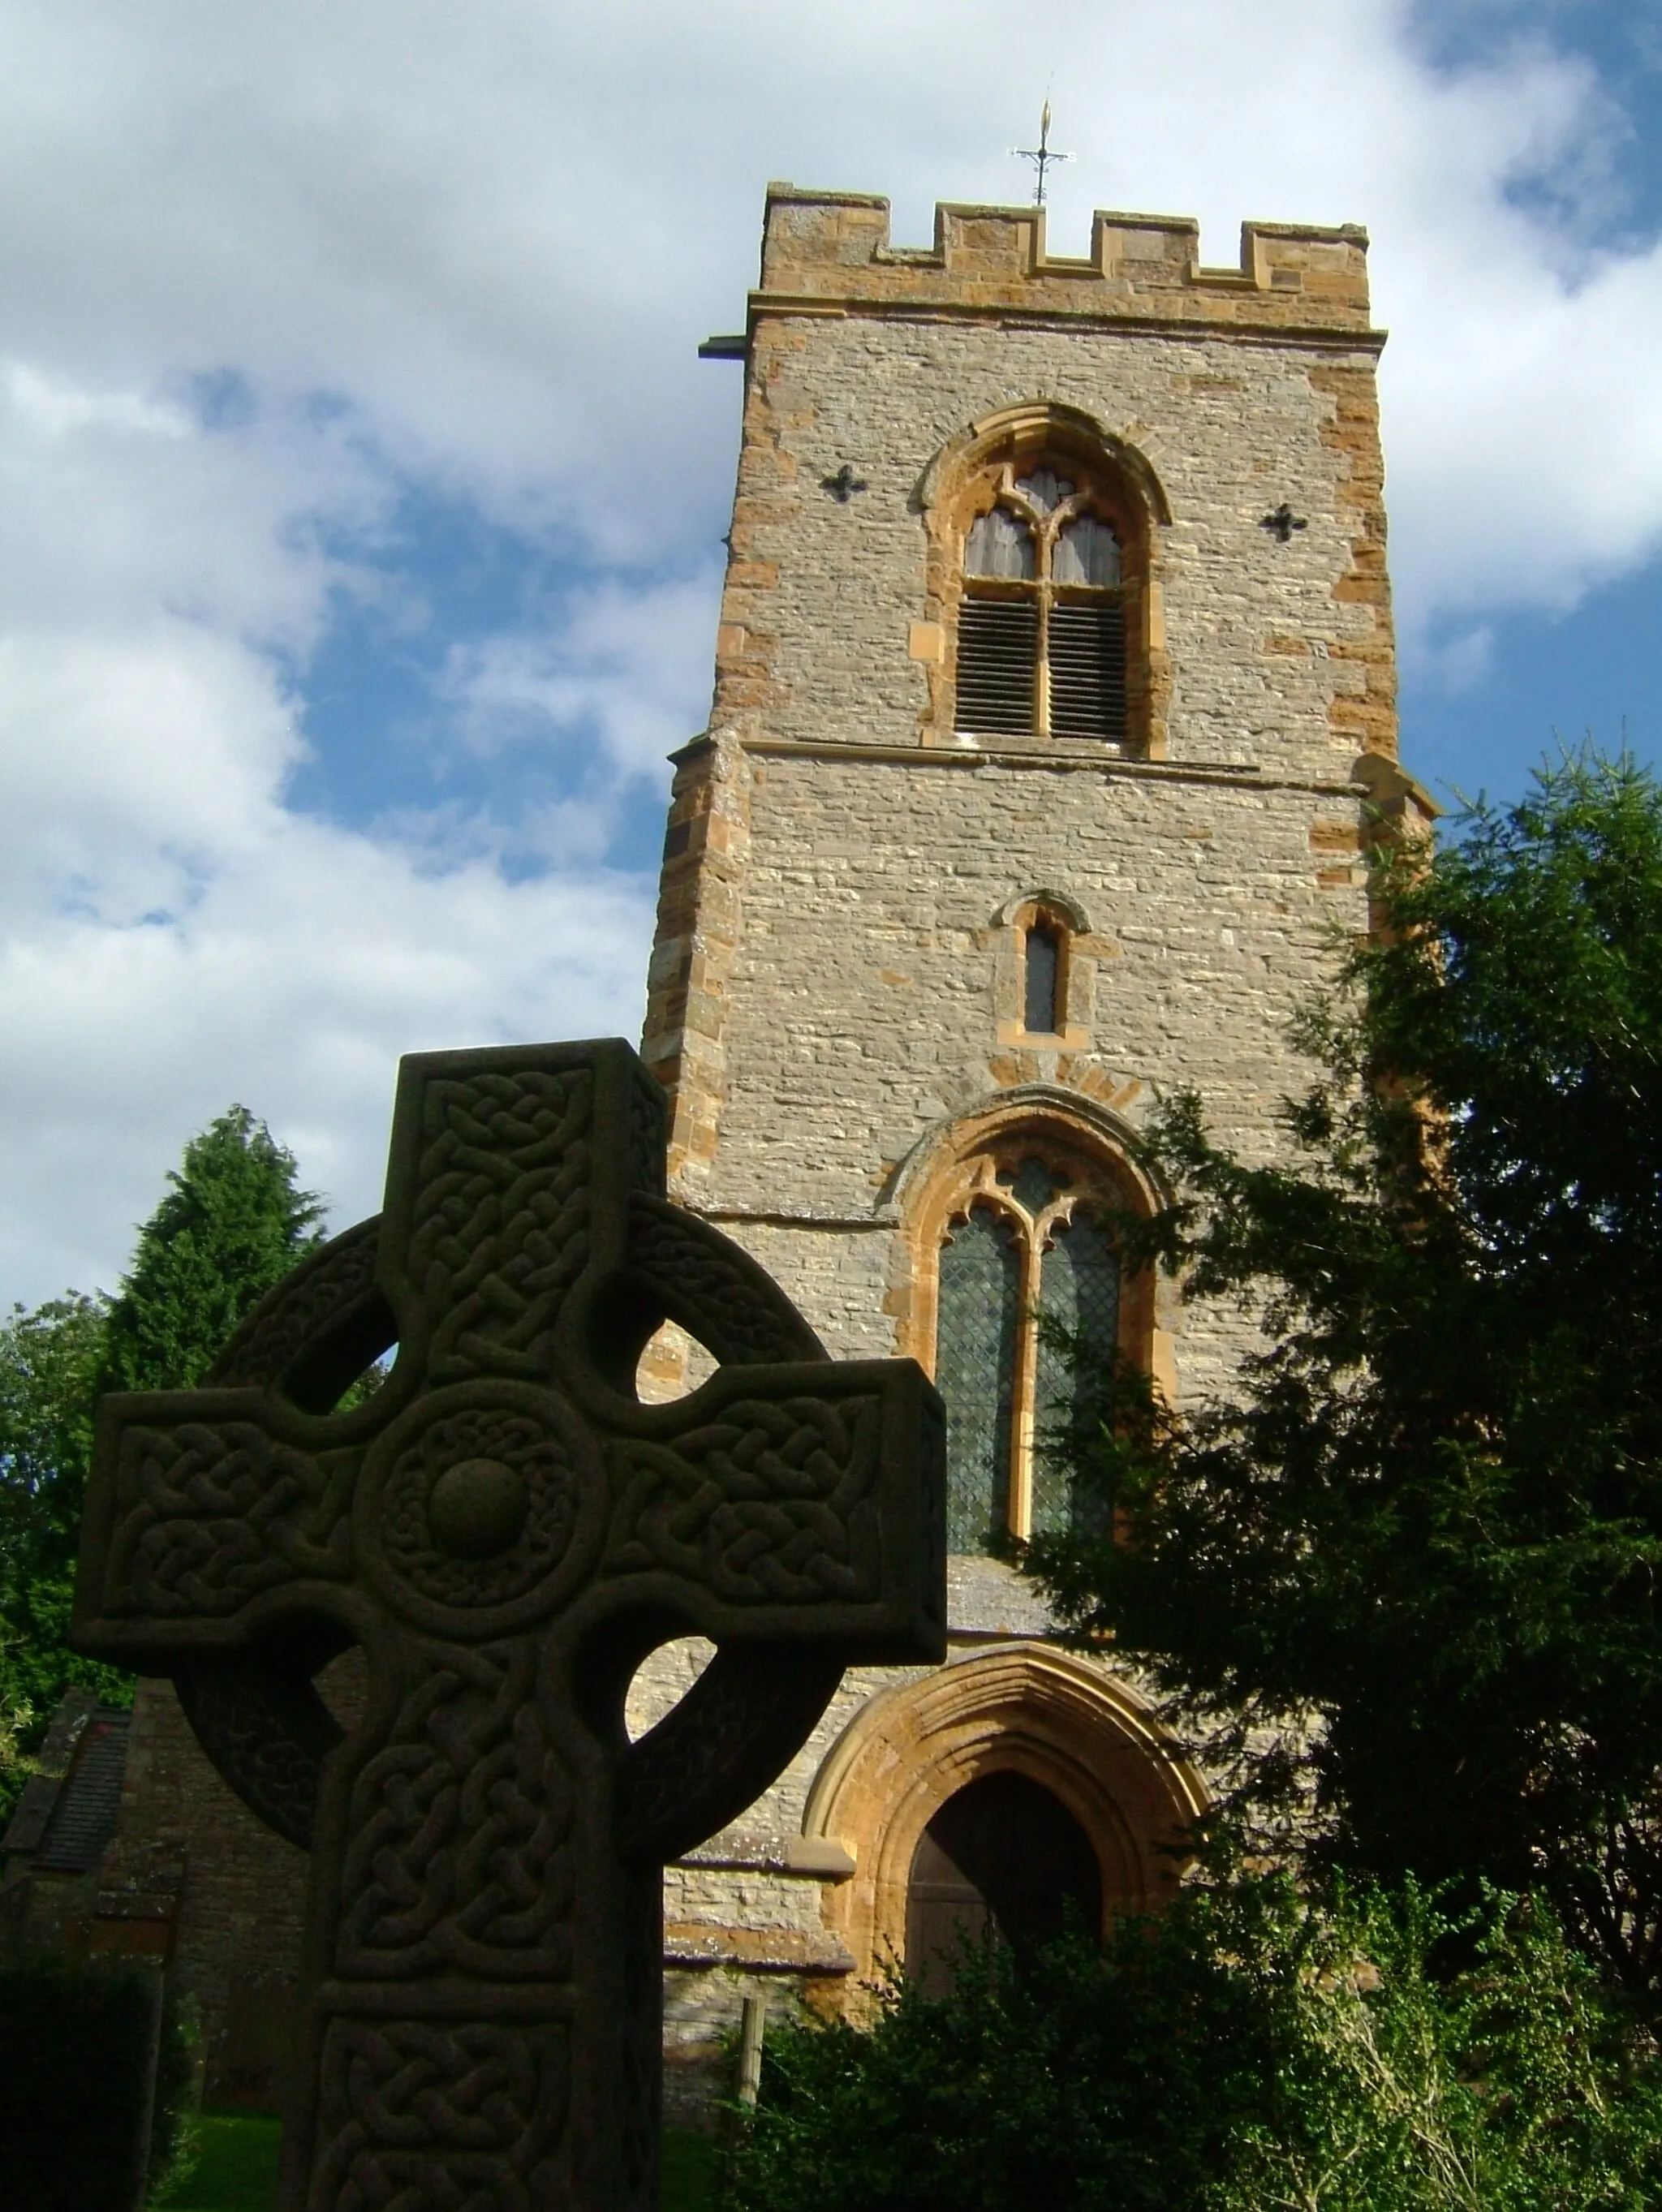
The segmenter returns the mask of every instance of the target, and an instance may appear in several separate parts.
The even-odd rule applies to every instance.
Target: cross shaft
[[[284,2136],[283,2212],[400,2207],[647,2212],[654,2201],[661,2011],[660,1869],[759,1795],[807,1737],[847,1664],[931,1661],[944,1652],[944,1483],[940,1401],[912,1362],[832,1363],[770,1279],[739,1249],[663,1199],[663,1097],[626,1045],[611,1042],[412,1056],[401,1064],[384,1215],[334,1241],[255,1310],[202,1391],[115,1395],[100,1406],[74,1628],[82,1649],[174,1680],[207,1753],[261,1817],[313,1851],[303,2018]],[[636,1745],[626,1741],[622,1705],[635,1666],[668,1634],[705,1634],[718,1654],[682,1705]],[[672,1406],[641,1406],[631,1384],[641,1348],[666,1317],[686,1325],[722,1362],[709,1383]],[[370,1687],[362,1720],[344,1738],[311,1684],[317,1668],[353,1642],[366,1652]],[[367,1403],[333,1412],[344,1382],[395,1341],[393,1370]]]

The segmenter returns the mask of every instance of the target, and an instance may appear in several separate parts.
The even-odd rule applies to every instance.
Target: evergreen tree
[[[1168,1109],[1152,1149],[1181,1194],[1149,1237],[1195,1296],[1239,1299],[1264,1322],[1265,1349],[1248,1363],[1237,1402],[1171,1422],[1148,1401],[1081,1456],[1081,1484],[1114,1491],[1123,1540],[1064,1540],[1035,1547],[1033,1559],[1076,1625],[1145,1658],[1185,1725],[1238,1764],[1245,1802],[1262,1815],[1282,1789],[1314,1812],[1326,1860],[1380,1875],[1548,1887],[1579,1940],[1654,2012],[1662,2011],[1662,793],[1635,764],[1578,756],[1549,770],[1520,805],[1473,808],[1434,856],[1379,855],[1384,932],[1348,955],[1341,992],[1304,1025],[1324,1073],[1288,1112],[1292,1163],[1254,1167],[1212,1141],[1192,1097]]]
[[[315,1195],[298,1189],[294,1157],[243,1107],[234,1106],[189,1143],[161,1203],[141,1231],[132,1266],[113,1302],[70,1292],[29,1313],[17,1307],[0,1329],[0,1818],[4,1816],[27,1772],[27,1759],[65,1688],[82,1683],[113,1704],[131,1698],[131,1677],[74,1653],[65,1644],[97,1396],[101,1390],[187,1388],[200,1381],[242,1317],[319,1240],[312,1229],[322,1209]]]
[[[321,1241],[313,1230],[323,1210],[317,1194],[298,1189],[296,1160],[246,1108],[235,1105],[187,1144],[180,1169],[169,1174],[170,1190],[142,1230],[132,1266],[110,1309],[102,1386],[106,1389],[181,1389],[197,1385],[252,1306]]]
[[[91,1449],[95,1382],[103,1355],[104,1301],[70,1292],[30,1312],[15,1306],[0,1329],[0,1820],[5,1817],[27,1771],[27,1748],[37,1741],[64,1689],[75,1683],[92,1688],[108,1702],[125,1703],[130,1693],[129,1677],[69,1650],[64,1641],[72,1600],[75,1559]]]

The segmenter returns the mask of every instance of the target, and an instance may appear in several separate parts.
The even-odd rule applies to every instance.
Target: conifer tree
[[[315,1195],[298,1188],[295,1159],[245,1107],[234,1106],[189,1142],[166,1195],[141,1232],[131,1267],[114,1301],[70,1292],[29,1312],[18,1306],[0,1327],[0,1819],[26,1777],[27,1758],[64,1690],[76,1683],[95,1690],[106,1702],[124,1703],[131,1692],[129,1676],[70,1651],[66,1638],[97,1396],[101,1390],[187,1388],[199,1382],[246,1313],[319,1242],[313,1228],[322,1209]]]
[[[196,1386],[252,1306],[320,1241],[314,1228],[323,1210],[316,1194],[298,1189],[296,1160],[244,1106],[234,1105],[186,1145],[180,1169],[169,1174],[170,1189],[142,1231],[132,1264],[109,1311],[102,1387],[107,1389],[181,1389]]]
[[[1243,1807],[1261,1815],[1283,1786],[1315,1816],[1318,1859],[1377,1876],[1548,1890],[1580,1942],[1657,2018],[1662,2018],[1662,790],[1635,764],[1582,754],[1549,769],[1521,804],[1472,809],[1429,860],[1379,854],[1385,931],[1349,954],[1341,991],[1304,1024],[1322,1073],[1288,1112],[1290,1155],[1273,1166],[1243,1160],[1208,1135],[1197,1099],[1171,1104],[1153,1148],[1178,1197],[1149,1240],[1184,1273],[1188,1294],[1243,1304],[1265,1328],[1233,1401],[1167,1419],[1123,1389],[1117,1431],[1100,1435],[1080,1480],[1114,1487],[1118,1542],[1081,1533],[1033,1549],[1067,1614],[1148,1664],[1184,1725],[1244,1778]]]

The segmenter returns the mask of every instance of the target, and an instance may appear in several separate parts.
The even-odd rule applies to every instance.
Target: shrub
[[[999,1948],[964,1951],[952,1992],[933,1998],[899,1979],[882,1992],[871,2027],[809,2027],[776,2035],[765,2052],[760,2104],[727,2160],[726,2203],[740,2212],[1250,2212],[1320,2206],[1324,2212],[1494,2212],[1495,2207],[1640,2212],[1662,2184],[1662,2075],[1649,2043],[1630,2031],[1549,1916],[1518,1900],[1491,1899],[1481,1917],[1452,1926],[1413,1887],[1313,1906],[1282,1878],[1249,1878],[1190,1891],[1160,1918],[1123,1923],[1102,1950],[1076,1933],[1024,1967]],[[1445,1983],[1431,1969],[1451,1954],[1464,1962]]]
[[[173,2007],[163,2004],[153,2116],[148,2135],[143,2135],[150,2087],[150,2055],[161,1995],[155,1969],[124,1964],[74,1966],[51,1960],[0,1968],[0,2128],[6,2203],[36,2212],[131,2212],[141,2154],[147,2182],[160,2179],[171,2166],[184,2118],[190,2070],[184,2030]]]

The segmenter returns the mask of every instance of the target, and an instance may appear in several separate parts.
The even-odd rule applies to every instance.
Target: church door
[[[953,1958],[963,1941],[1005,1942],[1020,1957],[1062,1934],[1071,1903],[1085,1931],[1094,1936],[1101,1926],[1101,1875],[1095,1851],[1081,1824],[1051,1792],[1023,1774],[1005,1771],[986,1775],[961,1789],[938,1810],[916,1847],[909,1883],[905,1962],[908,1973],[935,1994],[951,1984]]]

